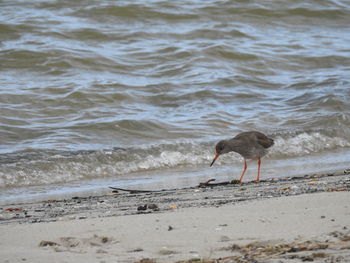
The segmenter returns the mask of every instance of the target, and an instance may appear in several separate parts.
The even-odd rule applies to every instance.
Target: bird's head
[[[224,149],[226,149],[226,141],[224,140],[220,141],[219,141],[216,146],[216,152],[213,160],[211,164],[210,163],[210,167],[212,166],[218,157],[222,154],[228,152]]]

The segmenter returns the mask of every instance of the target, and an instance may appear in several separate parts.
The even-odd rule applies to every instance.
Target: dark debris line
[[[145,213],[157,213],[172,210],[179,208],[220,206],[225,204],[245,201],[296,195],[311,193],[338,191],[350,191],[350,170],[329,174],[319,174],[288,178],[263,180],[260,183],[250,182],[242,184],[220,183],[217,184],[209,183],[203,187],[203,185],[186,188],[155,191],[135,192],[135,190],[130,191],[120,191],[106,195],[101,196],[75,197],[69,199],[59,200],[48,200],[39,202],[16,204],[0,207],[0,224],[4,224],[12,222],[27,223],[47,222],[61,220],[71,220],[98,217],[106,217]]]

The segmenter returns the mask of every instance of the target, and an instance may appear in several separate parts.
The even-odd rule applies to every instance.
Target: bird
[[[239,182],[242,184],[243,177],[245,173],[247,168],[247,164],[246,160],[249,159],[258,160],[258,172],[257,177],[255,181],[258,182],[260,181],[260,174],[261,158],[267,154],[269,148],[274,145],[274,140],[268,137],[264,134],[260,132],[256,131],[248,131],[240,133],[233,138],[226,140],[222,140],[217,143],[215,148],[216,152],[213,160],[209,167],[211,167],[219,156],[226,153],[234,151],[241,155],[244,159],[244,168],[241,176]]]

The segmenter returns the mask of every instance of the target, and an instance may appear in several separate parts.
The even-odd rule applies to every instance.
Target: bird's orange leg
[[[261,160],[259,156],[258,161],[258,174],[256,180],[256,182],[259,182],[260,180],[260,172]]]
[[[247,164],[245,158],[244,161],[244,169],[242,174],[240,178],[240,183],[242,183],[242,180],[244,175],[247,168]]]

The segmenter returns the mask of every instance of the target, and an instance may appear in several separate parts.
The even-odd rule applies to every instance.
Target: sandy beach
[[[0,263],[90,263],[229,263],[283,263],[316,262],[325,263],[350,262],[350,144],[350,0],[270,1],[251,0],[247,1],[127,1],[44,1],[0,0]]]
[[[248,182],[241,185],[235,184],[209,186],[204,188],[195,187],[140,193],[123,191],[113,192],[107,195],[48,200],[37,202],[6,205],[0,208],[0,254],[1,262],[80,262],[299,262],[303,261],[324,262],[350,262],[350,182],[349,171],[337,171],[332,173],[309,175],[299,177],[268,180],[258,183]]]

